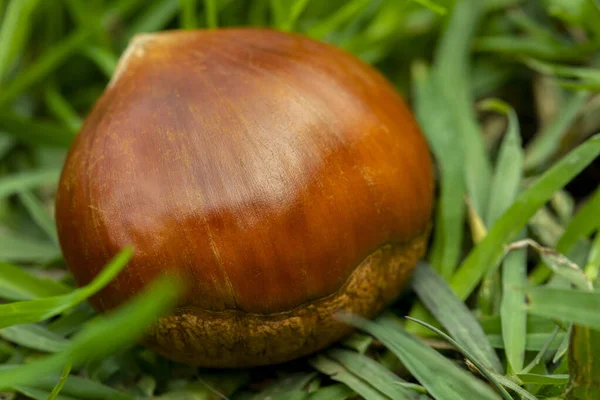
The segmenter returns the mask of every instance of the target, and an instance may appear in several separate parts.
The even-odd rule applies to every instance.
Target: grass
[[[66,0],[60,1],[0,0],[0,398],[17,399],[321,399],[600,399],[600,297],[598,274],[600,267],[600,117],[600,51],[599,6],[597,1],[521,0],[355,0],[349,1],[285,0]],[[127,248],[88,286],[76,289],[58,247],[52,209],[57,180],[66,152],[86,116],[107,83],[129,39],[137,33],[174,29],[208,29],[244,25],[265,26],[302,33],[341,46],[380,70],[409,101],[428,140],[436,162],[437,190],[434,229],[428,253],[416,270],[408,291],[373,321],[340,314],[358,333],[320,353],[288,364],[250,370],[209,371],[170,362],[139,345],[139,338],[156,316],[168,311],[176,296],[177,282],[160,281],[125,305],[105,315],[97,315],[86,301],[124,267],[132,253]]]

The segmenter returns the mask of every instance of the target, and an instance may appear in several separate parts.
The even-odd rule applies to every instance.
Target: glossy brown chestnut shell
[[[85,122],[68,155],[60,181],[56,202],[57,229],[66,261],[78,284],[87,284],[115,254],[130,243],[136,249],[132,261],[116,279],[91,300],[100,312],[125,302],[161,273],[180,274],[189,286],[177,310],[156,322],[145,343],[170,359],[208,367],[243,367],[283,362],[315,352],[348,334],[351,328],[335,319],[341,309],[371,318],[399,294],[418,258],[423,255],[429,230],[433,196],[432,166],[427,144],[405,102],[379,73],[344,51],[299,35],[253,28],[206,31],[173,31],[136,37],[120,61],[117,72]]]

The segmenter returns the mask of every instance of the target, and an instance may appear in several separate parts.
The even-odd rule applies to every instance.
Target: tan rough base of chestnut
[[[370,254],[355,270],[341,289],[328,297],[302,305],[288,312],[268,315],[250,314],[234,310],[219,312],[196,309],[179,309],[169,316],[160,319],[144,343],[159,353],[172,360],[205,367],[218,368],[229,368],[246,367],[280,363],[308,355],[324,348],[350,333],[353,328],[336,320],[335,313],[343,310],[367,317],[375,316],[390,301],[400,293],[416,263],[425,251],[428,232],[408,243],[401,245],[387,245]]]

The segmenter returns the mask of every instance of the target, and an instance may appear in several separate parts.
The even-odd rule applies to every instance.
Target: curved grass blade
[[[491,270],[496,268],[504,253],[504,246],[522,230],[529,219],[536,211],[550,199],[555,192],[570,181],[600,154],[600,135],[596,134],[567,155],[546,172],[534,183],[518,196],[515,202],[490,229],[486,238],[472,250],[451,279],[450,284],[460,299],[464,299],[470,294],[484,275]]]
[[[548,161],[559,145],[561,136],[565,134],[570,126],[572,125],[580,111],[591,96],[588,92],[575,92],[569,97],[559,111],[543,130],[536,134],[532,140],[526,147],[525,166],[525,170],[532,170],[539,167],[543,164]]]
[[[0,370],[0,390],[4,390],[10,387],[35,383],[37,379],[61,369],[65,365],[71,363],[75,368],[85,362],[100,359],[132,345],[144,334],[149,326],[161,315],[173,306],[179,292],[179,286],[170,280],[161,279],[151,284],[149,288],[113,313],[87,326],[73,338],[72,345],[66,350],[32,362],[28,364]]]
[[[527,315],[524,307],[525,303],[525,297],[521,289],[525,286],[527,275],[527,256],[525,250],[517,250],[509,253],[505,258],[502,269],[502,278],[503,292],[500,312],[502,324],[502,335],[505,347],[506,358],[513,372],[522,372],[524,361],[526,344],[527,326]]]
[[[480,372],[484,376],[493,384],[505,400],[512,400],[512,398],[508,392],[504,388],[495,378],[490,369],[478,360],[466,349],[451,337],[435,327],[422,321],[417,320],[407,317],[409,319],[426,327],[439,335],[458,349]]]
[[[0,198],[14,194],[20,191],[43,185],[57,182],[60,175],[60,169],[56,168],[51,169],[31,171],[23,172],[6,176],[0,178]]]
[[[388,318],[381,318],[376,322],[370,321],[354,315],[341,314],[340,319],[347,323],[371,334],[379,340],[399,358],[406,367],[436,400],[493,399],[500,399],[499,395],[488,386],[425,344],[409,334],[396,322]]]
[[[434,269],[424,263],[419,263],[413,274],[411,282],[413,288],[425,306],[448,331],[456,341],[477,359],[479,363],[484,365],[488,368],[499,372],[503,371],[502,365],[479,323],[467,307],[452,291],[442,277],[437,274]]]
[[[55,223],[43,207],[39,200],[29,191],[19,192],[19,197],[24,206],[26,207],[31,217],[36,223],[52,241],[55,245],[59,244]]]
[[[368,357],[351,351],[338,349],[333,349],[327,352],[328,356],[336,361],[353,373],[368,382],[380,391],[392,399],[402,400],[404,399],[409,400],[414,398],[418,393],[406,387],[407,382],[403,380],[379,363]]]
[[[416,64],[413,68],[413,90],[416,100],[416,115],[439,166],[440,173],[439,182],[439,189],[440,193],[435,215],[434,236],[430,259],[431,263],[443,277],[449,278],[457,265],[461,254],[464,230],[465,208],[464,198],[465,194],[463,164],[463,150],[459,141],[453,139],[458,135],[450,111],[442,100],[437,77],[428,74],[425,64]]]
[[[330,376],[334,380],[343,383],[365,399],[370,400],[388,400],[391,399],[378,391],[368,383],[364,381],[360,378],[347,370],[343,366],[323,355],[318,355],[309,361],[312,366],[319,371]]]
[[[8,341],[23,347],[43,352],[47,352],[54,353],[62,351],[69,347],[70,341],[60,335],[48,330],[48,329],[38,325],[17,325],[9,327],[0,330],[0,337]]]
[[[42,122],[25,118],[12,114],[0,112],[0,126],[2,126],[2,132],[19,140],[39,147],[68,148],[72,142],[75,136],[72,131],[52,122]]]
[[[61,374],[60,378],[58,382],[48,397],[48,400],[55,400],[58,398],[59,394],[64,386],[65,383],[70,374],[71,370],[71,364],[67,364],[64,368]]]
[[[356,395],[349,387],[343,384],[337,384],[322,388],[318,390],[310,395],[309,400],[346,400],[351,398]]]
[[[109,262],[105,268],[87,285],[63,295],[32,300],[5,304],[0,304],[0,328],[16,325],[38,322],[59,314],[71,308],[85,300],[99,291],[115,277],[126,265],[132,257],[133,251],[130,247],[122,251]]]
[[[547,287],[536,287],[525,289],[527,300],[527,309],[529,313],[566,322],[571,322],[580,325],[600,330],[600,295],[600,291],[585,291]]]
[[[0,236],[0,259],[12,262],[28,262],[45,264],[60,259],[61,255],[60,249],[56,245],[49,242],[32,239],[27,236],[16,235],[10,231],[9,236]]]
[[[0,262],[0,298],[7,300],[26,300],[43,297],[62,295],[72,290],[72,288],[57,281],[40,278],[26,272],[20,267],[10,264]]]

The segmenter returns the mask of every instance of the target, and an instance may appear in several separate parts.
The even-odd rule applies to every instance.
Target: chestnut
[[[246,367],[284,362],[313,353],[346,336],[352,329],[335,317],[340,309],[371,318],[399,294],[418,259],[423,255],[430,230],[434,183],[429,147],[405,101],[382,75],[347,52],[300,35],[256,28],[226,28],[214,30],[172,31],[136,36],[120,60],[115,75],[91,111],[67,155],[56,195],[56,222],[65,261],[79,286],[88,283],[119,250],[133,244],[135,253],[128,267],[90,302],[101,313],[127,301],[161,273],[182,276],[188,284],[175,311],[155,322],[144,343],[169,359],[206,367]]]

